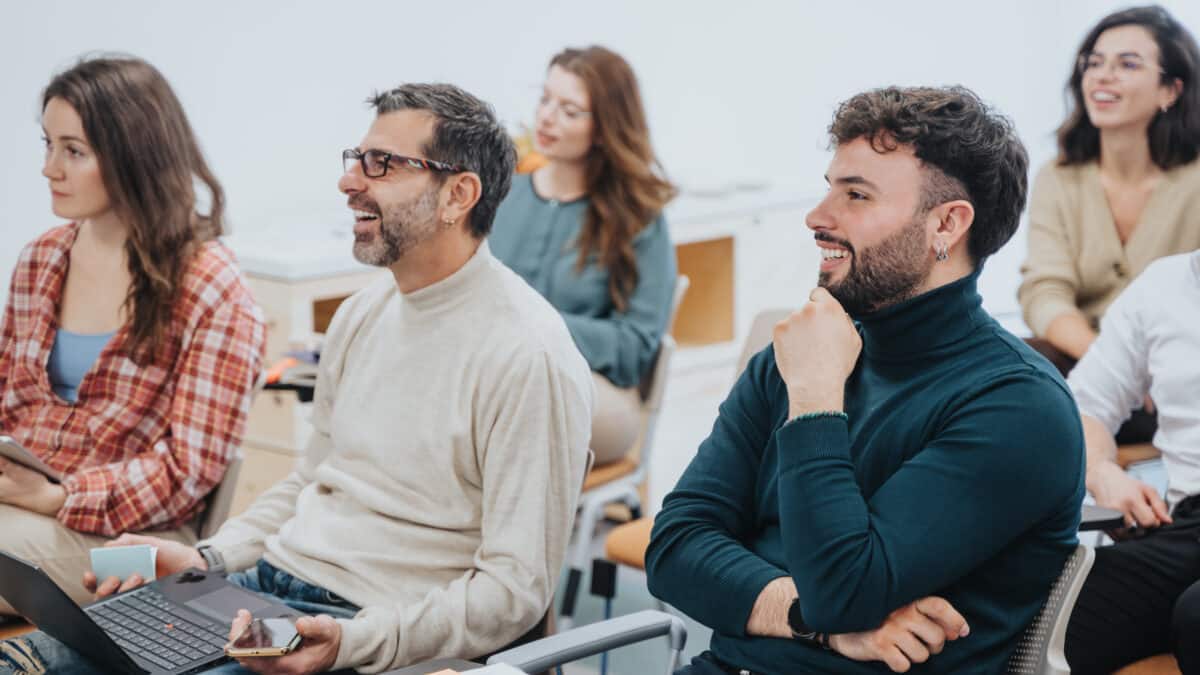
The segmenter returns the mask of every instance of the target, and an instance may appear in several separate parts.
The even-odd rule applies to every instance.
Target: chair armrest
[[[583,626],[538,640],[494,655],[488,659],[487,664],[508,664],[528,672],[538,672],[578,660],[608,650],[668,634],[673,657],[681,652],[686,642],[686,629],[681,619],[661,611],[645,610],[639,612]]]

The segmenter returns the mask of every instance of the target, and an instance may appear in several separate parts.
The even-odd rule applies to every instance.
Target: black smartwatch
[[[210,546],[206,545],[202,545],[197,548],[197,550],[206,563],[207,569],[211,573],[224,576],[226,573],[225,563],[222,555]]]
[[[792,601],[787,614],[787,621],[793,639],[826,649],[830,649],[827,635],[813,630],[803,620],[799,598]]]

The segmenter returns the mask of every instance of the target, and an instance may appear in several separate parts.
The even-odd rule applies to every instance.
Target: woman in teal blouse
[[[591,445],[598,465],[622,458],[637,438],[639,403],[637,385],[650,367],[668,320],[676,276],[674,252],[661,211],[676,191],[663,177],[652,149],[636,79],[631,68],[619,55],[595,45],[585,49],[566,49],[551,60],[536,115],[535,148],[548,162],[532,174],[515,178],[509,195],[500,206],[489,241],[493,253],[545,296],[562,314],[577,345],[594,372],[597,388]]]

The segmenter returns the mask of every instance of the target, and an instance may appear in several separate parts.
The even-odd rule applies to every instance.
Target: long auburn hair
[[[165,337],[186,268],[200,244],[221,235],[225,193],[207,165],[181,105],[164,76],[149,63],[131,56],[87,58],[54,77],[42,93],[42,109],[53,98],[63,99],[79,114],[87,139],[97,155],[103,183],[116,214],[129,229],[126,251],[132,282],[124,303],[130,329],[129,356],[140,363],[149,361]],[[203,183],[211,196],[207,215],[197,213],[195,181]]]
[[[591,254],[596,253],[599,261],[609,272],[608,290],[616,311],[623,311],[638,282],[637,262],[633,244],[634,237],[653,220],[676,194],[676,188],[663,177],[662,167],[652,149],[647,122],[636,77],[628,63],[619,55],[603,47],[591,46],[583,49],[568,48],[554,56],[548,67],[558,66],[582,79],[590,98],[596,143],[586,160],[586,186],[589,202],[577,244],[579,251],[576,268],[582,270]]]
[[[1097,159],[1100,152],[1100,134],[1087,116],[1082,89],[1083,70],[1079,67],[1080,59],[1092,51],[1101,34],[1112,28],[1128,25],[1140,26],[1150,33],[1158,46],[1162,71],[1159,82],[1166,85],[1178,79],[1182,84],[1182,91],[1174,104],[1154,117],[1148,129],[1147,137],[1152,161],[1164,170],[1192,162],[1200,153],[1200,53],[1195,38],[1165,8],[1155,5],[1117,11],[1105,17],[1088,32],[1076,55],[1076,65],[1066,85],[1066,91],[1071,103],[1070,113],[1057,132],[1059,151],[1058,164],[1066,166],[1085,163]]]

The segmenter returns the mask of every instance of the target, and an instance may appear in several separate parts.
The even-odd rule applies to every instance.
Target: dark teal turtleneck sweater
[[[997,324],[982,308],[975,274],[858,320],[864,349],[844,388],[847,421],[832,417],[788,421],[788,395],[770,346],[754,357],[721,407],[713,429],[657,516],[645,563],[652,593],[715,631],[710,648],[720,660],[758,673],[890,672],[882,663],[859,663],[796,641],[746,636],[745,625],[757,596],[771,579],[789,574],[795,581],[806,623],[818,632],[843,633],[874,629],[894,610],[928,594],[943,596],[966,617],[972,631],[913,672],[1002,672],[1007,656],[1039,608],[1075,544],[1084,487],[1084,443],[1077,409],[1062,379],[1050,364]]]

